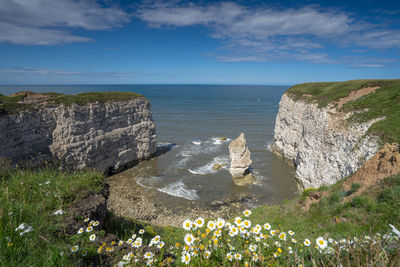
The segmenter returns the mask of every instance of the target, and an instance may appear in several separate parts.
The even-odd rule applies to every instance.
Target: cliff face
[[[304,100],[293,100],[286,92],[282,97],[279,106],[279,111],[276,120],[274,137],[275,141],[271,145],[271,150],[286,159],[294,165],[296,169],[296,177],[303,188],[318,187],[322,185],[329,185],[351,174],[360,168],[363,163],[374,155],[379,149],[377,138],[366,135],[368,129],[376,120],[360,124],[348,124],[346,121],[349,115],[337,111],[335,107],[330,106],[319,108],[317,103],[309,103]]]
[[[36,158],[44,158],[60,162],[62,166],[74,169],[81,169],[86,167],[95,168],[103,172],[117,172],[124,168],[134,165],[138,161],[149,157],[156,152],[156,145],[155,124],[152,119],[149,102],[144,96],[125,101],[116,101],[89,103],[83,105],[71,104],[73,105],[54,104],[32,110],[23,110],[15,114],[0,115],[0,158],[8,158],[14,161]]]

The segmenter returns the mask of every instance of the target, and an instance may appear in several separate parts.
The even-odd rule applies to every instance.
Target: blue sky
[[[344,80],[366,78],[400,78],[400,1],[290,1],[156,1],[34,0],[0,0],[0,84],[268,84],[288,85],[303,82]]]

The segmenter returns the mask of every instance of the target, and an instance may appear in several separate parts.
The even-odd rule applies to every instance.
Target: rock
[[[221,169],[222,166],[220,164],[216,163],[213,165],[213,170],[217,170]]]
[[[244,176],[235,178],[232,179],[233,183],[238,186],[246,186],[250,185],[254,183],[255,179],[252,173],[249,173]]]
[[[0,117],[0,158],[7,158],[17,163],[22,160],[43,158],[53,162],[59,162],[62,167],[69,169],[93,168],[106,173],[114,173],[136,164],[141,160],[148,158],[156,152],[156,143],[155,124],[152,118],[149,100],[143,97],[139,97],[124,101],[109,101],[104,103],[98,102],[81,105],[73,104],[69,106],[62,104],[51,104],[30,110],[23,110],[15,114],[7,114]]]
[[[379,148],[378,138],[368,134],[368,128],[380,119],[375,119],[365,123],[357,123],[348,124],[347,119],[350,114],[343,113],[339,111],[333,106],[319,107],[318,103],[308,102],[304,100],[294,100],[286,92],[282,97],[279,106],[279,111],[276,120],[274,132],[274,141],[270,147],[273,152],[292,163],[296,169],[296,179],[302,188],[318,187],[324,185],[330,185],[345,177],[350,175],[359,169],[363,163],[375,155]]]
[[[220,137],[219,140],[224,141],[228,140],[227,139],[227,137]]]
[[[231,165],[229,171],[233,178],[242,178],[250,173],[250,166],[252,162],[250,156],[250,152],[246,144],[246,140],[243,132],[238,137],[229,144],[229,153],[231,161]]]

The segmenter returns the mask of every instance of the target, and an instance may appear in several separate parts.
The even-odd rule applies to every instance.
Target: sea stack
[[[252,184],[254,182],[254,178],[250,170],[250,166],[252,162],[250,156],[251,154],[247,146],[245,137],[243,132],[238,137],[229,144],[229,153],[231,161],[231,165],[229,171],[231,173],[234,183],[239,186]]]

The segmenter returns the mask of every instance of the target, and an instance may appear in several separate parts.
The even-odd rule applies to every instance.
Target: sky
[[[322,81],[336,81],[356,79],[387,79],[400,78],[400,1],[371,0],[361,1],[326,0],[322,1],[305,0],[255,1],[174,1],[50,0],[0,0],[0,84],[239,84],[288,85],[305,82]]]

